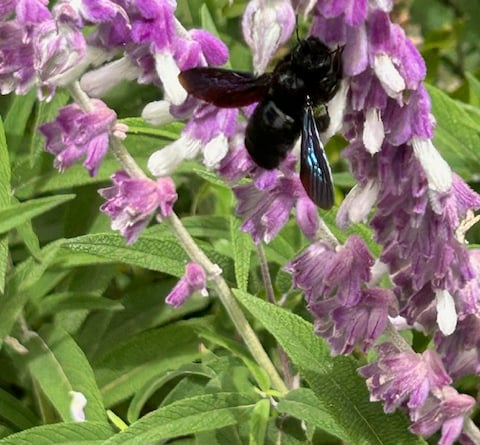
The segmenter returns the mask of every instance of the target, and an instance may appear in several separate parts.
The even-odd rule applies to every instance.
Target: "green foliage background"
[[[165,225],[152,225],[133,246],[126,247],[123,238],[110,230],[110,221],[97,210],[101,202],[97,191],[119,167],[114,158],[107,158],[94,179],[78,164],[61,175],[52,168],[52,157],[43,152],[44,139],[36,132],[39,124],[53,119],[58,109],[69,101],[68,94],[60,91],[51,103],[37,103],[34,92],[22,97],[1,97],[0,160],[0,439],[0,445],[42,444],[138,444],[169,443],[181,445],[366,444],[419,444],[425,442],[408,433],[408,421],[401,413],[385,416],[380,404],[369,402],[365,383],[355,372],[364,359],[357,357],[332,358],[323,340],[315,337],[300,295],[294,291],[282,267],[307,244],[293,221],[265,249],[277,298],[285,302],[281,307],[266,303],[256,251],[249,237],[240,233],[231,189],[196,163],[184,164],[174,177],[180,198],[175,208],[186,228],[211,259],[219,265],[271,357],[280,369],[285,369],[284,352],[289,358],[290,372],[301,374],[301,387],[281,396],[272,388],[268,377],[249,355],[218,300],[195,297],[177,310],[164,304],[164,298],[182,274],[188,257]],[[480,158],[480,52],[479,1],[424,1],[396,3],[395,16],[418,41],[428,64],[428,83],[437,124],[435,143],[454,170],[478,189]],[[176,139],[182,127],[181,122],[155,129],[136,117],[147,102],[158,99],[161,93],[152,87],[123,84],[105,99],[130,128],[126,146],[142,167],[155,149]],[[219,35],[231,49],[231,67],[250,70],[250,54],[241,37],[240,20],[246,2],[180,0],[177,15],[186,27],[203,27]],[[339,154],[345,142],[336,136],[326,147],[335,170],[338,203],[354,182]],[[80,391],[88,398],[85,423],[72,423],[69,410],[71,390]],[[378,253],[368,227],[358,226],[351,230],[364,236],[372,251]],[[475,394],[476,381],[461,382],[462,391]],[[340,239],[346,236],[334,228],[334,211],[324,216]],[[478,243],[478,230],[472,229],[471,243]]]

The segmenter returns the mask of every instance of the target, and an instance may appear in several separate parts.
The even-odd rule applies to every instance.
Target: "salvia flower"
[[[101,101],[94,98],[91,102],[92,111],[86,112],[78,104],[71,104],[61,108],[55,121],[41,125],[40,130],[46,138],[46,151],[55,155],[54,166],[62,172],[80,159],[85,159],[84,164],[91,176],[95,176],[98,170],[101,161],[108,150],[110,133],[114,130],[117,115]]]
[[[356,346],[363,351],[368,350],[386,327],[389,316],[396,316],[397,310],[394,295],[390,290],[379,288],[371,288],[367,286],[371,276],[371,268],[373,264],[373,258],[361,238],[353,236],[347,240],[346,244],[335,249],[322,241],[312,244],[297,257],[285,266],[285,270],[292,274],[294,286],[302,290],[305,294],[308,308],[315,318],[315,332],[327,339],[335,354],[350,354]]]
[[[359,373],[367,379],[372,401],[384,400],[384,412],[391,412],[398,408],[408,411],[412,424],[409,428],[413,433],[428,436],[441,429],[441,439],[439,443],[446,445],[451,445],[461,434],[465,418],[475,405],[475,401],[471,396],[460,394],[453,388],[449,386],[452,381],[442,364],[440,358],[434,351],[428,350],[421,354],[401,351],[390,343],[383,343],[377,347],[378,357],[377,361],[359,369]]]
[[[459,394],[453,387],[446,386],[431,393],[423,405],[417,409],[411,410],[410,415],[413,422],[409,429],[414,433],[428,437],[440,429],[441,437],[438,445],[453,445],[461,434],[465,420],[469,415],[476,404],[475,398],[465,394]]]
[[[159,222],[171,214],[177,195],[173,181],[167,177],[154,181],[147,178],[130,178],[127,173],[121,171],[112,175],[113,186],[98,191],[107,200],[101,207],[101,211],[107,214],[112,220],[112,230],[118,230],[125,238],[128,245],[136,241],[140,233],[148,224],[154,214]]]
[[[208,292],[206,288],[206,283],[207,279],[205,270],[197,263],[187,263],[184,276],[179,281],[166,298],[166,303],[176,307],[181,306],[193,293],[198,292],[204,296],[208,296]]]
[[[451,379],[445,371],[438,355],[432,351],[427,351],[422,354],[411,352],[402,352],[388,342],[377,346],[378,358],[376,362],[360,368],[359,373],[367,379],[367,384],[370,390],[372,400],[376,401],[381,400],[385,401],[384,408],[385,412],[392,412],[400,406],[406,406],[410,409],[416,409],[423,406],[430,392],[442,388],[451,383]]]
[[[263,241],[267,243],[277,234],[287,221],[290,213],[298,197],[305,193],[301,185],[299,178],[294,176],[288,177],[279,175],[274,184],[267,190],[260,190],[254,182],[234,187],[234,192],[238,202],[237,213],[244,221],[242,229],[252,235],[253,239],[256,243]]]
[[[245,40],[252,50],[253,54],[253,65],[256,73],[260,74],[264,72],[271,58],[281,45],[289,39],[295,26],[295,14],[290,1],[282,0],[251,0],[247,5],[243,16],[242,27]]]
[[[211,105],[203,104],[196,108],[192,117],[182,131],[180,138],[171,144],[152,154],[148,162],[148,168],[156,177],[170,174],[184,159],[193,159],[202,152],[205,165],[210,168],[218,167],[227,153],[229,145],[228,139],[235,134],[238,111],[234,109],[219,109]]]
[[[0,91],[4,94],[14,91],[18,94],[24,94],[34,86],[39,87],[39,98],[49,100],[53,96],[56,85],[62,83],[62,76],[79,65],[86,58],[86,43],[75,19],[58,7],[54,9],[53,16],[46,6],[46,2],[30,0],[18,1],[15,8],[16,18],[0,24],[0,50]]]

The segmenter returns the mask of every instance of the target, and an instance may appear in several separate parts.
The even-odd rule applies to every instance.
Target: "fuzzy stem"
[[[467,436],[468,436],[472,443],[479,445],[480,443],[480,432],[477,426],[470,418],[465,418],[464,422],[464,426],[463,433]]]

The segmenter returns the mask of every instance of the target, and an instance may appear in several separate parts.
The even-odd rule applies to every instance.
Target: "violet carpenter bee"
[[[211,67],[197,67],[179,73],[179,81],[188,93],[195,97],[219,107],[229,108],[245,106],[255,102],[259,102],[248,122],[245,138],[245,144],[249,154],[257,165],[266,169],[275,169],[293,147],[297,139],[301,135],[301,150],[300,177],[305,191],[315,204],[324,209],[332,208],[334,200],[332,176],[319,134],[314,108],[331,100],[338,90],[342,74],[341,48],[332,51],[317,38],[312,36],[302,40],[275,66],[273,72],[264,74],[257,77],[252,74]],[[323,130],[328,124],[328,120],[322,124]]]

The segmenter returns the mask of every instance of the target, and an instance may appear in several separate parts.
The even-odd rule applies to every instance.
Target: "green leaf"
[[[328,414],[334,423],[326,425],[325,430],[346,442],[358,445],[408,445],[424,443],[408,432],[408,424],[404,416],[398,413],[386,416],[383,412],[379,403],[369,403],[369,397],[364,380],[360,378],[356,371],[359,365],[350,357],[331,357],[325,343],[313,333],[313,326],[298,316],[284,309],[268,303],[243,292],[235,290],[235,295],[249,311],[276,339],[309,384],[319,401],[317,408]]]
[[[105,445],[118,445],[122,444],[135,445],[144,445],[148,443],[155,443],[161,440],[221,428],[230,425],[234,425],[245,420],[252,408],[255,401],[251,396],[240,393],[218,393],[204,395],[178,401],[149,413],[126,429],[105,442]]]
[[[109,233],[102,233],[70,239],[65,242],[65,247],[76,252],[93,254],[99,257],[166,273],[178,277],[183,276],[188,257],[184,250],[176,239],[171,234],[164,234],[158,237],[143,236],[131,246],[127,246],[124,239],[120,235]],[[233,275],[233,262],[207,245],[199,244],[212,262],[218,264],[226,278],[230,280]]]
[[[434,141],[435,146],[439,149],[442,155],[455,171],[468,181],[476,178],[480,169],[480,157],[478,149],[480,145],[480,126],[472,119],[471,114],[466,111],[458,102],[452,99],[440,90],[432,86],[426,85],[432,101],[432,111],[436,119],[437,123],[435,130]]]
[[[480,106],[480,80],[479,80],[471,73],[466,71],[465,75],[468,81],[469,91],[469,101],[470,105],[478,107]]]
[[[34,217],[44,213],[59,205],[64,203],[74,198],[74,194],[70,194],[66,195],[59,195],[31,200],[9,206],[0,210],[0,233],[4,233],[30,220]]]
[[[30,373],[54,407],[64,421],[72,421],[71,406],[72,398],[70,391],[82,392],[88,401],[85,411],[86,419],[96,421],[106,421],[106,416],[99,390],[96,385],[93,372],[83,352],[68,334],[60,328],[56,328],[44,338],[38,335],[32,335],[26,343],[29,353],[27,360],[27,365]]]
[[[97,381],[103,394],[105,405],[109,407],[131,396],[153,378],[197,359],[199,354],[198,347],[199,340],[193,326],[201,321],[180,322],[163,328],[153,329],[139,334],[113,349],[95,365]]]
[[[264,445],[270,411],[270,401],[267,399],[262,399],[257,402],[253,410],[250,420],[250,426],[249,445]]]
[[[7,145],[2,121],[0,116],[0,211],[9,206],[11,199],[11,187],[10,183],[11,179],[11,174],[9,157]],[[6,273],[8,265],[8,240],[6,236],[0,236],[0,293],[4,293],[5,287]]]
[[[106,331],[101,334],[102,342],[95,341],[98,330],[98,323],[97,316],[90,317],[86,322],[82,330],[89,339],[85,338],[86,349],[90,350],[92,342],[96,348],[95,357],[98,358],[105,354],[114,347],[141,332],[173,322],[203,310],[209,304],[209,300],[200,296],[192,296],[179,309],[165,304],[164,300],[175,284],[175,279],[161,281],[154,285],[140,286],[128,293],[120,302],[126,309],[114,313],[109,323],[102,323]]]
[[[115,311],[124,309],[123,305],[120,302],[106,298],[104,298],[92,293],[79,294],[75,292],[64,292],[60,293],[52,294],[42,300],[38,309],[38,315],[43,316],[51,314],[56,314],[63,311],[69,311],[82,309],[93,310],[108,310]]]
[[[25,143],[26,133],[27,126],[36,100],[36,93],[33,88],[29,93],[23,96],[14,95],[5,120],[5,132],[8,139],[11,152],[15,154],[20,146]]]
[[[128,129],[127,133],[129,134],[150,136],[154,137],[163,138],[174,140],[178,139],[180,133],[183,126],[180,122],[176,122],[159,127],[149,125],[143,118],[135,117],[120,119],[119,122],[127,125]]]
[[[131,246],[127,246],[123,237],[112,233],[104,233],[78,237],[67,240],[64,246],[69,249],[75,252],[93,254],[100,257],[170,274],[174,276],[181,277],[184,273],[185,267],[188,257],[176,240],[171,235],[166,235],[163,240],[149,237],[143,237]]]
[[[191,169],[193,173],[197,174],[198,176],[212,184],[218,186],[228,189],[232,188],[215,173],[210,171],[205,168],[201,168],[200,166],[197,166],[192,169]]]
[[[235,275],[238,287],[242,290],[246,291],[248,286],[248,278],[249,274],[252,245],[251,237],[246,233],[240,230],[240,222],[237,218],[233,217],[231,219],[231,234],[235,271]]]
[[[330,413],[322,408],[323,404],[315,395],[312,390],[305,388],[301,388],[290,392],[289,392],[286,397],[280,400],[277,408],[279,412],[291,415],[326,431],[332,432],[337,430],[336,422]]]
[[[31,428],[39,423],[39,419],[20,401],[4,390],[0,388],[0,417],[6,420],[15,427],[20,430]]]
[[[182,223],[192,237],[204,238],[217,240],[224,239],[228,240],[230,237],[230,223],[228,218],[222,216],[208,215],[196,215],[181,218]],[[169,235],[169,227],[164,224],[156,224],[145,230],[144,235],[158,238],[162,236]]]
[[[200,325],[196,327],[199,336],[207,340],[226,349],[242,360],[245,365],[254,378],[261,390],[267,392],[271,387],[271,383],[268,375],[255,361],[251,359],[244,346],[227,337],[216,332],[211,326]]]
[[[190,375],[202,376],[209,380],[216,378],[216,374],[210,367],[200,364],[192,363],[181,367],[177,370],[166,374],[160,377],[156,377],[146,383],[134,396],[129,406],[127,417],[129,422],[133,423],[135,421],[140,417],[141,410],[147,401],[152,395],[156,391],[170,381],[179,377],[184,377]]]
[[[39,426],[8,436],[0,441],[0,445],[71,445],[75,444],[90,445],[97,444],[98,441],[105,440],[112,436],[113,432],[111,428],[106,423],[90,422],[70,422],[68,423],[61,423]]]
[[[0,314],[2,314],[2,323],[0,323],[0,346],[2,345],[5,338],[10,332],[23,307],[30,297],[29,288],[33,286],[40,278],[55,259],[63,240],[58,240],[42,249],[41,254],[41,259],[38,261],[30,257],[18,266],[8,283],[6,294],[0,297]]]
[[[28,199],[32,197],[41,194],[63,190],[88,184],[96,184],[108,181],[113,173],[118,169],[118,161],[107,158],[102,161],[100,169],[96,176],[92,178],[87,171],[82,165],[76,164],[71,167],[61,174],[57,171],[50,168],[45,171],[37,171],[29,166],[29,159],[25,159],[21,162],[15,165],[13,172],[13,183],[15,187],[16,196],[20,199]],[[49,157],[53,165],[53,157],[47,154],[44,155]],[[44,158],[39,159],[44,161]]]

